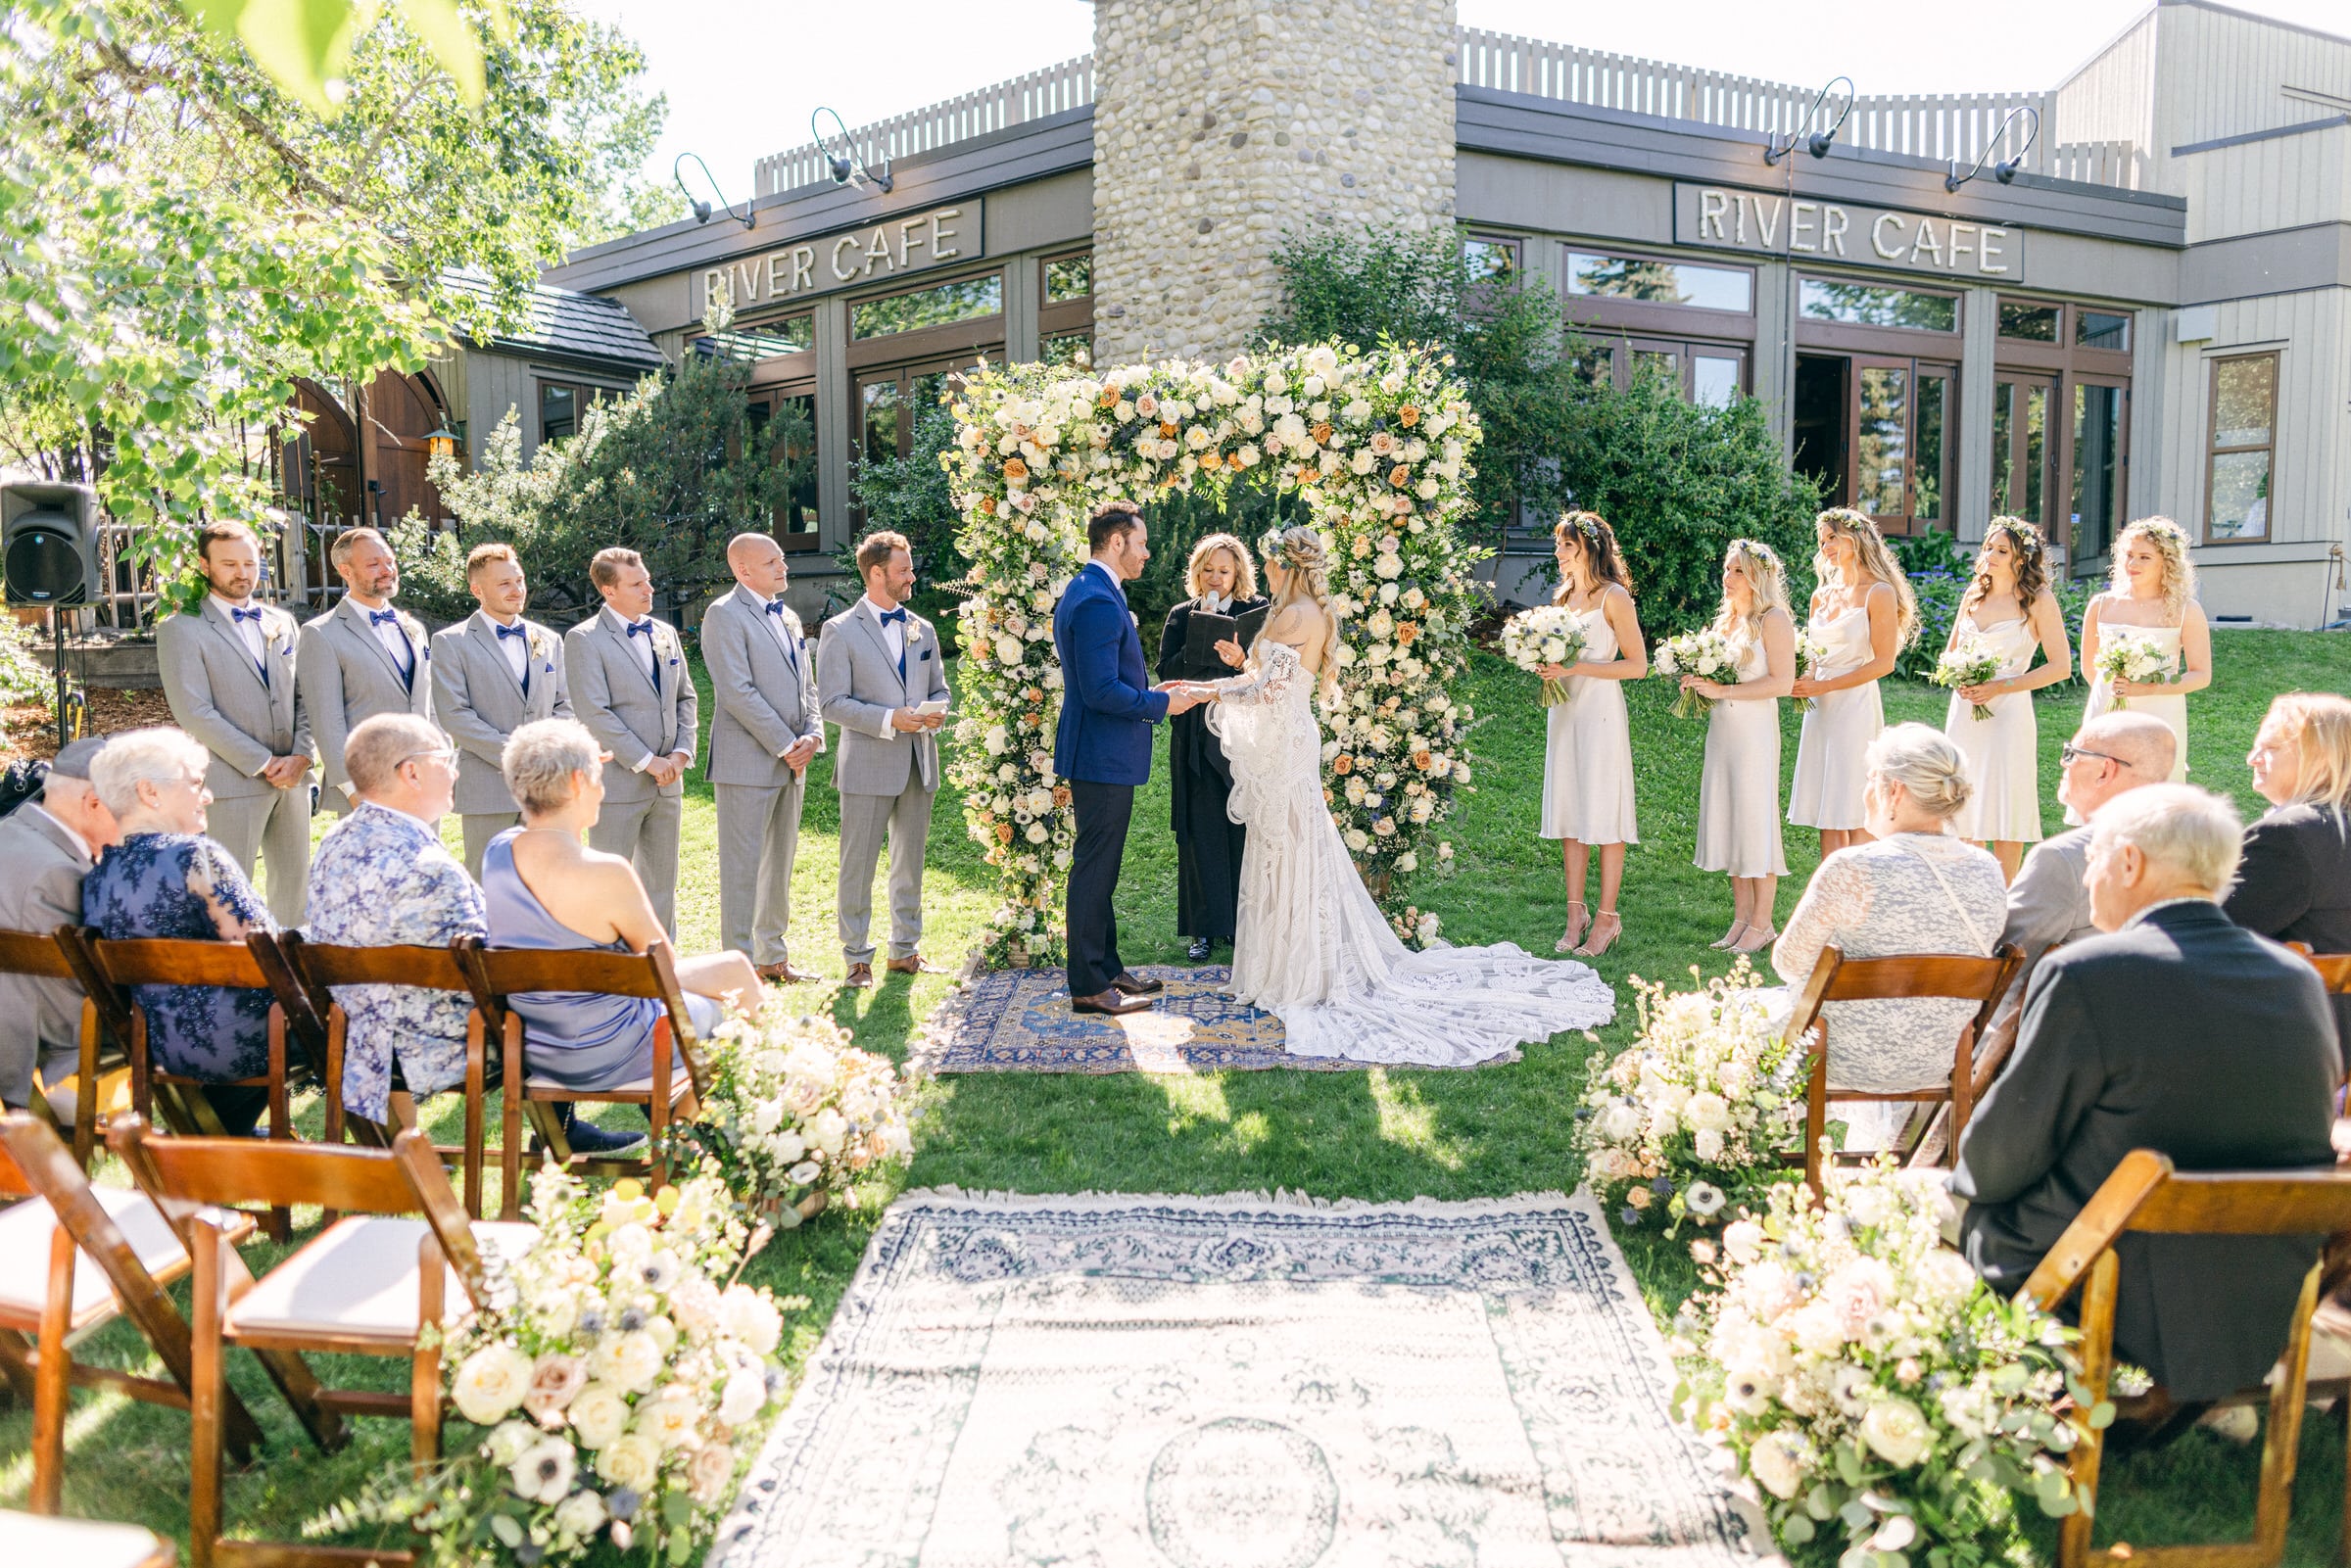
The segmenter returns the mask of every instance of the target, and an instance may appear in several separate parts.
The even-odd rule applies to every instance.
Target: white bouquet
[[[1800,1090],[1792,1080],[1802,1060],[1781,1039],[1748,960],[1741,956],[1731,973],[1679,995],[1631,977],[1639,999],[1640,1031],[1634,1044],[1612,1060],[1593,1056],[1575,1140],[1586,1156],[1589,1178],[1606,1203],[1622,1197],[1619,1219],[1629,1228],[1655,1212],[1676,1228],[1685,1217],[1711,1224],[1733,1196],[1744,1196],[1777,1170],[1777,1150],[1800,1139],[1804,1108]]]
[[[1797,639],[1795,644],[1795,673],[1798,680],[1817,679],[1829,653],[1827,641],[1808,626]],[[1814,697],[1802,698],[1805,709],[1816,709],[1818,699]]]
[[[1682,1307],[1672,1347],[1686,1373],[1682,1416],[1732,1452],[1794,1562],[1881,1564],[1978,1561],[1978,1542],[2006,1515],[2009,1491],[2031,1491],[2044,1513],[2063,1516],[2078,1507],[2062,1458],[2077,1437],[2058,1402],[2082,1388],[2070,1373],[2065,1348],[2077,1335],[2038,1308],[2001,1300],[1939,1235],[1948,1208],[1939,1172],[1900,1170],[1884,1158],[1874,1166],[1824,1171],[1825,1208],[1813,1209],[1800,1183],[1777,1186],[1760,1220],[1743,1215],[1712,1242],[1693,1243],[1704,1287]],[[2112,1421],[2112,1405],[2079,1412],[2093,1427]]]
[[[2101,643],[2093,674],[2111,687],[2118,682],[2170,684],[2178,679],[2170,669],[2169,656],[2160,651],[2150,640],[2129,634],[2123,628],[2101,627]],[[2127,707],[2126,697],[2114,691],[2109,710],[2118,711]]]
[[[1930,677],[1931,684],[1955,691],[1968,687],[1978,686],[1997,677],[2002,662],[1999,656],[1978,637],[1961,636],[1941,655]],[[1972,703],[1973,717],[1980,721],[1988,721],[1994,716],[1988,704]]]
[[[1681,676],[1692,675],[1721,685],[1739,684],[1738,659],[1726,635],[1711,627],[1662,640],[1655,650],[1653,668],[1658,676],[1678,680]],[[1708,711],[1713,700],[1684,689],[1671,710],[1677,717],[1688,718]]]
[[[789,1229],[831,1200],[857,1207],[856,1183],[879,1164],[906,1160],[912,1151],[907,1084],[888,1059],[854,1048],[848,1031],[827,1020],[806,1017],[749,1020],[736,1015],[717,1027],[705,1048],[707,1085],[700,1119],[675,1123],[675,1143],[692,1159],[704,1159],[740,1200]]]
[[[1566,605],[1547,604],[1524,610],[1507,620],[1499,633],[1503,654],[1521,669],[1534,674],[1547,665],[1573,665],[1582,659],[1587,640],[1579,621]],[[1549,708],[1568,701],[1571,693],[1566,682],[1548,678],[1543,681],[1542,705]]]

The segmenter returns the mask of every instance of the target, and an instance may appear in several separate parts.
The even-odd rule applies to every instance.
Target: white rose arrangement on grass
[[[1678,995],[1633,975],[1641,1025],[1635,1043],[1613,1059],[1593,1055],[1576,1133],[1591,1184],[1628,1229],[1655,1216],[1675,1231],[1684,1220],[1714,1225],[1734,1200],[1756,1195],[1779,1169],[1778,1151],[1801,1139],[1804,1106],[1797,1076],[1803,1064],[1775,1027],[1751,966],[1743,956],[1730,973]]]
[[[1566,605],[1547,604],[1522,611],[1504,622],[1498,641],[1505,656],[1521,669],[1536,674],[1546,665],[1572,666],[1583,658],[1587,641],[1580,622]],[[1569,700],[1572,691],[1565,681],[1546,677],[1542,683],[1542,706],[1554,707]]]
[[[1652,668],[1656,676],[1677,681],[1686,674],[1723,686],[1739,684],[1738,661],[1725,635],[1710,627],[1662,640],[1655,649]],[[1686,689],[1677,698],[1672,709],[1674,716],[1687,719],[1707,712],[1714,700]]]
[[[698,1160],[754,1212],[788,1229],[832,1201],[855,1209],[858,1182],[911,1156],[910,1086],[890,1060],[853,1047],[849,1032],[825,1018],[768,1016],[757,1022],[735,1015],[718,1026],[702,1049],[708,1084],[699,1119],[674,1124],[673,1141],[690,1164]]]
[[[786,1311],[806,1306],[740,1283],[736,1276],[769,1232],[751,1233],[717,1176],[707,1173],[650,1195],[628,1179],[598,1195],[551,1164],[534,1174],[528,1215],[540,1229],[527,1251],[495,1268],[495,1306],[464,1324],[442,1344],[444,1380],[458,1416],[483,1431],[420,1481],[408,1464],[324,1524],[342,1529],[354,1518],[411,1523],[431,1538],[435,1562],[559,1564],[585,1559],[602,1541],[654,1561],[685,1562],[705,1544],[732,1493],[749,1431],[781,1397],[786,1378],[777,1356]]]
[[[1453,858],[1440,833],[1458,790],[1472,783],[1463,743],[1471,713],[1448,694],[1465,672],[1475,599],[1469,569],[1486,554],[1463,538],[1480,427],[1448,356],[1426,349],[1321,345],[1271,350],[1218,365],[1175,362],[1103,369],[1038,364],[980,367],[948,399],[958,426],[957,446],[940,455],[964,522],[958,543],[972,563],[973,594],[958,617],[961,703],[950,779],[962,792],[967,828],[1000,877],[1001,900],[980,941],[984,963],[1015,966],[1050,963],[1063,951],[1060,884],[1075,851],[1070,790],[1051,763],[1064,687],[1052,641],[1053,612],[1064,589],[1087,561],[1083,525],[1092,508],[1115,499],[1149,504],[1163,493],[1255,483],[1298,496],[1326,542],[1333,608],[1342,616],[1338,697],[1324,703],[1326,795],[1345,842],[1390,916],[1402,909],[1403,880]]]
[[[2149,640],[2118,627],[2101,627],[2101,643],[2093,674],[2111,686],[2117,682],[2168,684],[2177,680],[2168,667],[2169,657]],[[2118,711],[2127,707],[2127,699],[2118,692],[2111,695],[2110,710]]]
[[[1734,1455],[1793,1563],[1886,1568],[1982,1561],[1985,1538],[2012,1518],[2010,1492],[2030,1492],[2043,1512],[2058,1517],[2078,1507],[2062,1459],[2077,1436],[2058,1402],[2080,1386],[2070,1373],[2067,1347],[2077,1336],[2052,1316],[1995,1296],[1939,1234],[1949,1205],[1936,1171],[1902,1172],[1888,1158],[1876,1165],[1824,1171],[1825,1208],[1813,1209],[1800,1182],[1776,1187],[1760,1219],[1742,1215],[1714,1241],[1693,1243],[1704,1287],[1682,1307],[1672,1347],[1687,1379],[1676,1396],[1681,1415]],[[2089,1409],[2087,1419],[2100,1427],[2113,1419],[2111,1404]]]
[[[1962,635],[1941,655],[1930,677],[1931,684],[1956,692],[1962,689],[1981,685],[1997,677],[2002,662],[1998,654],[1979,637]],[[1979,702],[1971,705],[1973,717],[1980,721],[1990,721],[1993,716],[1990,705]]]

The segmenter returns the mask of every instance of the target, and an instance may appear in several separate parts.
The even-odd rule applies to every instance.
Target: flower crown
[[[1261,558],[1270,561],[1280,561],[1288,570],[1320,569],[1325,565],[1324,553],[1319,542],[1312,548],[1285,541],[1287,530],[1273,529],[1265,533],[1258,542]]]
[[[1602,531],[1599,519],[1591,513],[1570,513],[1561,518],[1584,544],[1587,549],[1596,553],[1601,552],[1605,549]]]

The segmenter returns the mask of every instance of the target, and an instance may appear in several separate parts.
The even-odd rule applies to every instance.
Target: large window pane
[[[1702,354],[1693,356],[1692,401],[1701,406],[1726,407],[1741,396],[1741,360],[1736,356]]]
[[[1578,379],[1593,387],[1604,388],[1613,387],[1614,350],[1610,345],[1587,345],[1577,349],[1570,357],[1570,367]]]
[[[1877,517],[1898,517],[1904,514],[1904,475],[1908,434],[1909,373],[1905,368],[1872,366],[1859,369],[1856,440],[1856,504],[1861,511]]]
[[[1053,304],[1083,299],[1091,295],[1090,267],[1092,260],[1089,254],[1047,261],[1045,267],[1045,303]]]
[[[1992,460],[1991,508],[1993,515],[2019,514],[2017,458],[2015,440],[2017,413],[2025,389],[2013,380],[1995,383],[1992,410],[1991,451]]]
[[[890,461],[899,455],[899,387],[894,377],[864,383],[860,389],[862,423],[861,456],[868,463]]]
[[[722,357],[738,362],[749,362],[807,350],[813,342],[813,323],[811,315],[801,315],[697,337],[693,344],[696,351],[706,356]]]
[[[1654,376],[1661,377],[1678,389],[1680,382],[1680,359],[1677,354],[1667,350],[1636,349],[1632,360],[1633,372],[1637,377]]]
[[[2214,425],[2211,445],[2216,448],[2262,446],[2270,445],[2278,361],[2274,356],[2265,356],[2219,361],[2215,366]]]
[[[1920,374],[1917,386],[1916,453],[1914,468],[1914,494],[1913,520],[1922,523],[1941,521],[1943,514],[1943,471],[1949,377],[1941,375]]]
[[[2271,475],[2271,452],[2265,450],[2215,454],[2211,478],[2211,512],[2207,534],[2214,539],[2250,539],[2267,537],[2269,530],[2267,511]]]
[[[1953,297],[1852,282],[1807,278],[1800,285],[1800,310],[1805,318],[1867,326],[1892,327],[1947,332],[1957,330],[1957,300]]]
[[[2058,341],[2061,308],[2057,306],[2002,300],[1998,308],[1998,335],[2003,338],[2054,344]]]
[[[2073,479],[2070,515],[2074,553],[2077,559],[2106,554],[2112,543],[2122,500],[2123,390],[2077,381],[2074,388]]]
[[[2122,313],[2077,309],[2075,341],[2077,347],[2114,351],[2127,351],[2130,347],[2131,316]]]
[[[1516,272],[1519,266],[1519,241],[1486,238],[1471,238],[1463,241],[1463,254],[1466,269],[1471,281],[1490,281],[1505,278]]]
[[[1752,310],[1752,275],[1744,269],[1703,266],[1679,262],[1570,252],[1568,258],[1569,294],[1743,312]]]
[[[2024,475],[2021,515],[2038,523],[2044,521],[2045,482],[2048,462],[2047,424],[2050,389],[2042,384],[2025,387],[2026,413],[2023,432]]]
[[[544,443],[567,439],[577,433],[580,399],[578,389],[568,385],[542,383],[540,391],[540,440]]]
[[[1002,274],[991,273],[920,291],[863,302],[852,307],[852,336],[860,340],[1002,313]]]

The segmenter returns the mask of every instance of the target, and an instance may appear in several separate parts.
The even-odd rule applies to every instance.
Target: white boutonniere
[[[905,627],[905,641],[908,646],[912,646],[920,642],[922,639],[921,626],[910,618]]]

